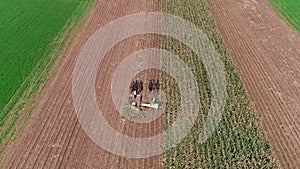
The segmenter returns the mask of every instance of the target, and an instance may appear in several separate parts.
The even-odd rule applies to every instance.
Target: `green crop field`
[[[19,111],[31,100],[37,91],[41,88],[41,84],[44,84],[50,69],[53,65],[59,53],[62,49],[62,45],[66,41],[68,34],[91,4],[92,0],[11,0],[0,0],[0,144],[3,146],[2,142],[9,139],[14,133],[13,127],[19,115]]]
[[[174,148],[167,151],[164,156],[164,162],[165,168],[274,168],[276,167],[271,146],[264,136],[261,130],[254,110],[251,106],[246,90],[245,90],[232,62],[230,60],[227,49],[218,30],[208,7],[206,0],[179,0],[173,1],[163,0],[162,3],[163,12],[179,16],[193,23],[205,32],[213,44],[225,66],[227,77],[227,83],[228,98],[226,103],[225,110],[222,115],[222,119],[218,127],[211,137],[205,143],[200,143],[199,138],[202,128],[203,122],[207,116],[211,101],[211,91],[209,79],[200,59],[186,46],[182,43],[169,37],[162,36],[162,47],[176,54],[188,64],[197,80],[200,94],[200,110],[196,123],[188,136],[179,144]],[[176,119],[179,107],[175,105],[180,105],[180,94],[179,89],[175,81],[166,74],[162,73],[162,82],[168,86],[162,86],[167,98],[165,120],[165,128],[171,125]]]
[[[300,1],[298,0],[269,0],[270,3],[275,11],[279,13],[291,26],[299,31],[300,31]]]

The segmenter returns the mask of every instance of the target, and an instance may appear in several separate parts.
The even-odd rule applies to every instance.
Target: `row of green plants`
[[[285,20],[286,20],[289,25],[295,29],[299,31],[300,31],[300,4],[299,0],[269,0],[269,2],[275,11]]]
[[[175,147],[167,151],[164,156],[164,164],[165,168],[272,168],[276,167],[271,146],[264,136],[260,128],[257,118],[249,100],[247,93],[238,75],[234,65],[231,61],[226,47],[218,30],[209,9],[207,2],[204,0],[178,0],[172,1],[162,0],[162,12],[169,13],[181,17],[193,23],[206,34],[219,54],[225,66],[227,77],[227,85],[228,97],[222,117],[218,127],[207,141],[202,143],[198,140],[202,130],[202,125],[207,116],[211,101],[211,90],[210,81],[201,60],[189,48],[179,41],[170,37],[162,36],[162,48],[169,50],[180,57],[190,68],[196,78],[200,93],[199,114],[195,124],[188,136]],[[179,88],[175,80],[165,73],[162,73],[162,89],[166,92],[167,100],[165,114],[165,129],[172,125],[178,115],[180,108],[180,93]],[[168,64],[168,60],[163,60],[163,64]]]

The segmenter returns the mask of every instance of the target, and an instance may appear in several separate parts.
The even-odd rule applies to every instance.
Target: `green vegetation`
[[[132,118],[136,118],[140,119],[144,117],[145,117],[145,115],[141,108],[138,110],[134,109],[131,104],[128,103],[127,102],[123,108],[123,112],[124,112],[123,116],[129,118],[129,119]]]
[[[12,1],[4,0],[0,0],[0,66],[0,146],[0,153],[6,145],[5,141],[9,140],[14,135],[15,129],[14,125],[20,114],[20,110],[24,108],[35,96],[37,91],[41,90],[44,83],[51,68],[54,64],[57,58],[58,54],[62,51],[63,45],[66,41],[70,32],[77,24],[80,18],[87,10],[94,0],[45,0],[41,1],[31,0],[16,0]]]
[[[275,11],[279,13],[291,26],[299,31],[300,31],[300,1],[298,0],[269,0],[270,3]]]
[[[202,129],[201,127],[208,113],[210,104],[211,90],[209,79],[203,65],[196,55],[186,46],[180,42],[172,38],[164,36],[162,38],[162,47],[181,57],[190,67],[197,79],[198,86],[200,91],[200,110],[197,121],[189,135],[179,144],[165,153],[164,160],[165,168],[275,168],[275,164],[271,146],[265,138],[263,134],[260,130],[259,124],[249,100],[248,96],[233,64],[230,60],[228,52],[219,32],[205,0],[181,0],[173,1],[163,0],[162,3],[163,12],[179,16],[195,24],[207,34],[224,63],[226,69],[228,85],[227,84],[228,98],[221,122],[216,130],[213,134],[205,143],[201,144],[198,139]],[[167,102],[165,118],[165,127],[170,126],[175,120],[180,98],[178,86],[174,80],[163,73],[161,78],[164,85],[162,88],[167,94]],[[176,86],[172,88],[167,86]]]

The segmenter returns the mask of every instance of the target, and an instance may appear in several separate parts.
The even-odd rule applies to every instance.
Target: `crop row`
[[[207,116],[211,101],[211,88],[209,79],[201,61],[187,46],[175,39],[165,36],[162,37],[162,44],[163,48],[168,50],[179,56],[190,68],[196,78],[199,90],[200,100],[199,106],[200,108],[199,114],[195,124],[188,136],[179,144],[165,153],[164,162],[166,168],[260,168],[264,167],[269,168],[274,168],[274,160],[272,150],[268,142],[262,133],[253,109],[251,106],[247,93],[242,84],[233,64],[230,59],[225,45],[212,17],[207,4],[206,0],[183,0],[171,1],[162,0],[163,13],[164,12],[179,16],[193,23],[206,34],[219,54],[225,66],[227,77],[227,87],[228,97],[222,117],[218,127],[207,141],[202,143],[198,140],[202,130],[202,125]],[[170,127],[178,115],[180,107],[180,91],[174,79],[170,78],[167,74],[163,73],[161,77],[163,84],[169,84],[162,87],[167,93],[167,107],[165,115],[165,128]],[[168,64],[168,61],[164,60],[164,64]],[[174,87],[168,87],[169,85]]]
[[[298,0],[269,0],[270,3],[275,11],[279,13],[283,18],[285,20],[294,28],[300,31],[300,12],[299,7],[300,9],[300,4]]]
[[[11,138],[16,138],[20,133],[26,121],[30,115],[32,108],[32,104],[37,94],[43,89],[49,73],[56,61],[58,56],[67,40],[70,32],[75,30],[77,23],[82,15],[88,8],[92,1],[76,1],[71,0],[67,2],[62,2],[57,0],[46,2],[38,2],[30,0],[26,0],[18,2],[9,1],[1,3],[3,15],[0,16],[3,22],[0,33],[1,38],[0,49],[4,49],[0,51],[0,61],[1,65],[0,72],[1,77],[0,92],[1,96],[0,103],[0,155]],[[16,124],[16,123],[17,119],[22,119]]]

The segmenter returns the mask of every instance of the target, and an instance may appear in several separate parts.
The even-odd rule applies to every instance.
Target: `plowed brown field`
[[[230,54],[236,65],[243,81],[258,112],[267,136],[275,150],[275,154],[282,168],[299,168],[300,164],[300,35],[289,27],[283,20],[281,20],[271,8],[266,0],[261,1],[251,0],[208,0],[209,4],[218,26],[230,50]]]
[[[78,53],[92,34],[100,28],[111,21],[126,15],[139,12],[156,11],[160,11],[160,5],[158,1],[106,0],[98,0],[95,5],[83,27],[68,48],[64,54],[56,74],[33,113],[33,117],[18,140],[12,146],[7,148],[0,168],[162,168],[162,156],[158,156],[145,159],[131,159],[114,155],[102,149],[89,138],[82,129],[77,119],[72,100],[72,75]],[[154,47],[159,43],[158,38],[153,35],[143,35],[124,40],[114,47],[106,56],[101,64],[97,79],[96,86],[103,86],[96,89],[98,94],[105,97],[97,97],[98,104],[111,104],[111,97],[107,91],[111,91],[108,88],[113,71],[123,58],[135,51],[145,48]],[[141,126],[130,123],[123,123],[119,114],[112,109],[106,112],[114,112],[104,114],[108,122],[115,128],[121,132],[138,137],[143,137],[156,134],[162,129],[163,125],[161,118],[149,124],[140,131]],[[158,70],[148,70],[139,75],[141,80],[147,80],[160,77]]]

